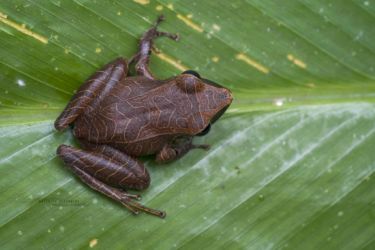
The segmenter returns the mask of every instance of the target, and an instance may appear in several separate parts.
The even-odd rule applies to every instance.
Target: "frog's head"
[[[192,70],[188,70],[176,77],[176,82],[180,89],[181,89],[190,96],[190,99],[193,106],[191,114],[193,117],[192,132],[196,135],[201,136],[207,134],[210,129],[210,125],[216,122],[221,117],[232,102],[233,98],[230,90],[214,82],[203,78],[196,72]]]

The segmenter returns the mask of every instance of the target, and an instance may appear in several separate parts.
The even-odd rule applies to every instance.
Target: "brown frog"
[[[126,193],[126,189],[141,190],[147,189],[150,183],[149,173],[142,163],[135,158],[142,156],[155,154],[157,163],[168,162],[177,159],[187,153],[190,149],[197,148],[208,149],[208,145],[192,145],[192,137],[207,134],[211,124],[215,122],[225,111],[232,102],[231,92],[226,88],[201,77],[196,71],[188,70],[177,76],[164,80],[156,80],[149,71],[148,64],[154,39],[161,36],[165,36],[177,40],[179,36],[164,32],[158,31],[157,26],[164,19],[161,15],[154,26],[144,33],[140,42],[139,51],[127,62],[124,58],[119,58],[108,64],[91,76],[80,88],[55,122],[55,128],[60,131],[74,123],[73,133],[84,149],[80,149],[65,145],[60,145],[57,150],[58,155],[70,169],[85,183],[92,188],[119,202],[136,215],[141,211],[164,218],[165,212],[145,207],[134,200],[140,200],[140,195]],[[127,76],[129,64],[134,62],[137,76]]]

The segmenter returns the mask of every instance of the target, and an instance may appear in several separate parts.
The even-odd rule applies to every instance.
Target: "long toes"
[[[157,18],[156,25],[157,25],[161,22],[165,20],[165,17],[162,13],[160,16],[159,14],[158,20]]]
[[[180,38],[179,34],[171,34],[170,38],[173,40],[178,41],[180,40]]]
[[[193,144],[192,147],[193,148],[198,148],[206,150],[206,151],[210,149],[212,147],[210,145],[206,144],[201,144],[197,145]]]
[[[122,205],[128,209],[132,214],[137,215],[140,213],[139,209],[136,208],[131,205],[131,203],[129,203],[129,199],[122,201],[120,201]]]
[[[156,216],[160,218],[165,218],[166,216],[166,212],[150,208],[142,205],[142,204],[136,202],[132,202],[128,204],[133,208],[133,209],[137,211],[141,211],[148,214]]]
[[[180,39],[180,35],[179,34],[175,34],[174,36],[174,40],[177,41],[181,40]]]
[[[156,36],[159,37],[164,36],[176,41],[178,41],[180,37],[179,36],[178,34],[174,34],[167,32],[160,31],[156,31]]]
[[[141,196],[137,194],[132,194],[124,193],[122,196],[122,198],[127,199],[125,198],[129,198],[134,199],[139,201],[140,199],[141,201]]]
[[[166,213],[163,211],[158,210],[143,206],[143,205],[130,199],[129,195],[125,196],[127,197],[122,197],[121,201],[120,201],[123,205],[124,206],[134,214],[137,215],[142,211],[142,212],[150,214],[156,216],[160,218],[164,218],[166,217]],[[133,196],[137,196],[135,195],[130,195]]]

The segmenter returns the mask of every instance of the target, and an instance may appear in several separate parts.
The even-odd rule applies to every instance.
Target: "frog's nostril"
[[[227,100],[227,99],[231,100],[233,99],[232,95],[230,91],[226,89],[225,88],[223,92],[219,94],[219,98],[222,100]]]

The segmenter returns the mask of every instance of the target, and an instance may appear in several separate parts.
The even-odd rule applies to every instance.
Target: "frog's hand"
[[[158,37],[165,36],[177,41],[180,37],[178,35],[165,32],[158,31],[157,28],[160,22],[164,20],[164,16],[160,15],[153,27],[148,30],[144,33],[142,37],[139,45],[139,49],[135,56],[133,56],[130,62],[135,61],[135,68],[138,75],[144,76],[150,79],[154,79],[148,67],[150,54],[153,48],[153,40]]]
[[[92,107],[95,102],[103,96],[115,85],[125,77],[126,77],[128,70],[128,65],[126,61],[122,58],[117,58],[117,59],[106,65],[101,69],[95,73],[84,83],[73,97],[64,110],[60,115],[55,122],[55,127],[57,130],[61,130],[65,129],[68,125],[74,122],[80,114],[81,114],[90,106]]]
[[[147,188],[150,182],[149,176],[147,171],[141,163],[134,159],[118,151],[107,146],[98,147],[98,151],[87,151],[65,145],[60,145],[57,151],[57,153],[64,162],[81,180],[93,189],[119,202],[136,215],[141,211],[163,218],[165,217],[165,212],[160,211],[145,207],[133,200],[139,198],[139,196],[130,194],[112,186],[125,187],[139,190]],[[119,163],[119,159],[125,159],[127,160]]]

